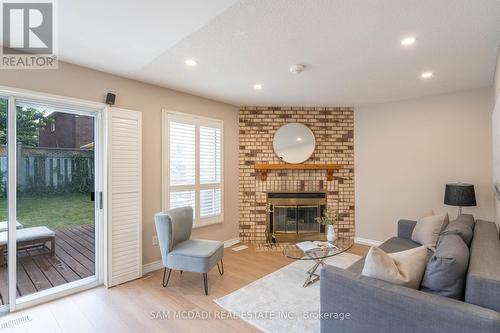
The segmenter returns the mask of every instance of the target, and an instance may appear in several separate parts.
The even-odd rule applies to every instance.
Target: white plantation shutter
[[[164,170],[165,177],[164,182],[164,209],[168,209],[189,206],[193,207],[194,221],[194,227],[198,226],[222,222],[223,209],[222,142],[222,122],[215,120],[184,114],[164,112]]]
[[[169,197],[169,209],[188,206],[192,207],[194,213],[196,205],[196,193],[194,189],[196,181],[196,126],[188,122],[176,121],[170,121],[168,125],[170,156],[169,177],[171,189]],[[178,185],[177,189],[173,188]]]
[[[129,281],[142,276],[142,158],[141,113],[133,111],[111,108],[109,112],[109,125],[108,136],[109,154],[108,167],[109,171],[108,212],[108,287]]]
[[[221,192],[220,188],[215,188],[217,189],[200,190],[200,217],[203,218],[220,215],[221,211]]]
[[[206,218],[221,215],[221,191],[220,187],[221,181],[221,144],[220,140],[221,129],[217,127],[212,127],[200,126],[199,132],[200,134],[200,184],[205,185],[212,188],[200,190],[200,218]]]
[[[195,141],[195,125],[171,121],[169,125],[169,137],[171,150],[170,151],[170,181],[171,185],[195,185],[195,169],[196,168],[195,153],[196,146]]]
[[[183,207],[190,206],[194,209],[196,205],[196,193],[193,189],[193,191],[171,191],[170,194],[170,205],[169,207],[170,209]]]
[[[220,183],[221,175],[221,155],[220,128],[215,128],[200,126],[200,184]]]

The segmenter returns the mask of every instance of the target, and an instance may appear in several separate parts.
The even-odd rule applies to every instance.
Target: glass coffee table
[[[318,280],[320,276],[316,272],[319,266],[324,266],[325,264],[324,259],[340,254],[350,249],[354,244],[353,238],[344,238],[340,237],[333,242],[327,242],[332,246],[326,246],[316,249],[304,252],[294,244],[286,245],[283,251],[284,255],[289,258],[299,260],[309,260],[314,261],[314,265],[306,272],[307,277],[302,287],[306,287]],[[317,241],[323,243],[328,243],[324,241]]]

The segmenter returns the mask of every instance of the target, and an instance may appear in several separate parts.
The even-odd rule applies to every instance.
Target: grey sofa
[[[364,258],[346,269],[326,265],[321,272],[320,288],[321,332],[350,333],[381,332],[416,333],[428,332],[433,333],[443,332],[464,333],[474,332],[491,333],[500,333],[500,241],[496,225],[492,222],[477,220],[474,229],[474,234],[470,249],[469,267],[466,278],[465,301],[460,301],[396,285],[361,275],[364,262]],[[398,236],[391,238],[380,246],[386,252],[396,252],[420,246],[410,239],[416,221],[400,220],[398,224]],[[338,319],[338,314],[349,315],[342,320]]]

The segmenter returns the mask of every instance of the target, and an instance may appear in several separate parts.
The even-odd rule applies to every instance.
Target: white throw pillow
[[[413,230],[411,239],[415,242],[431,247],[435,247],[437,243],[440,233],[445,229],[449,222],[448,212],[443,214],[435,215],[423,217],[418,220]]]
[[[427,246],[421,246],[416,248],[394,253],[387,254],[378,247],[371,247],[366,257],[362,275],[379,279],[395,284],[404,286],[415,289],[419,289],[427,263]]]

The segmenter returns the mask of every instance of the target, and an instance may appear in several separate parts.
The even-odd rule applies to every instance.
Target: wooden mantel
[[[327,170],[327,181],[333,181],[333,176],[334,170],[343,168],[343,166],[338,164],[286,164],[255,164],[255,170],[259,171],[262,181],[267,181],[267,175],[269,170]]]

